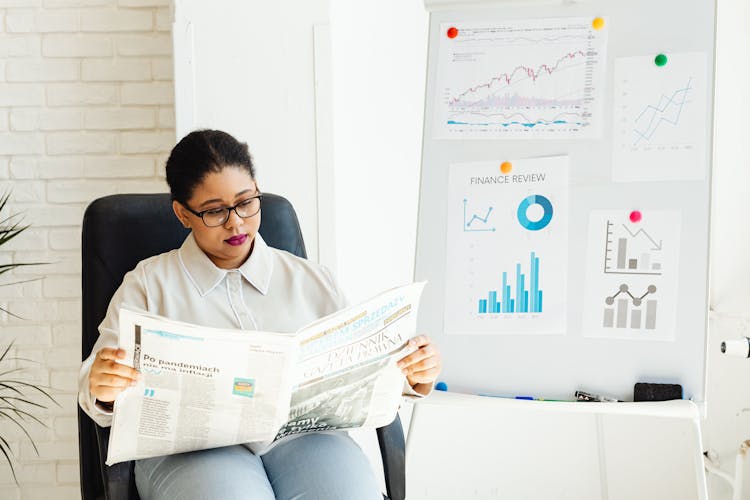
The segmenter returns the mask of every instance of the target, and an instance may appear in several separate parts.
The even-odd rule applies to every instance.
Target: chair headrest
[[[103,197],[96,200],[87,207],[84,215],[82,237],[82,285],[83,331],[82,353],[84,357],[88,355],[98,335],[98,325],[103,319],[110,300],[126,273],[131,270],[143,259],[180,247],[189,231],[180,224],[173,212],[170,195],[166,193],[152,194],[122,194]],[[287,251],[295,255],[306,258],[305,247],[296,213],[289,201],[278,195],[263,193],[260,233],[269,246]]]

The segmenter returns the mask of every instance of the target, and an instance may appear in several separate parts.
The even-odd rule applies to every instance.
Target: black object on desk
[[[683,399],[683,393],[682,386],[678,384],[639,383],[636,383],[634,387],[634,401],[666,401],[670,400]]]

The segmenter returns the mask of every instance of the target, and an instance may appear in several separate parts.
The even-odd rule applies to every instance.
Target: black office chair
[[[82,360],[88,357],[98,336],[98,326],[104,318],[110,300],[126,273],[143,259],[180,247],[188,233],[173,214],[169,194],[126,194],[108,196],[96,200],[89,205],[84,215],[82,241]],[[105,466],[110,428],[99,427],[79,407],[78,413],[80,473],[82,500],[139,500],[134,478],[134,461]],[[294,209],[286,199],[280,196],[264,193],[260,231],[268,245],[306,258],[305,246]],[[399,416],[388,426],[376,429],[384,468],[388,500],[403,500],[405,496],[404,439]]]

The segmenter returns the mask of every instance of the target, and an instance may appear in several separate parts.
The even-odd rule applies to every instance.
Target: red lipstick
[[[247,239],[247,234],[239,234],[241,235],[236,235],[231,237],[231,238],[225,240],[225,242],[233,246],[238,246],[244,244]]]

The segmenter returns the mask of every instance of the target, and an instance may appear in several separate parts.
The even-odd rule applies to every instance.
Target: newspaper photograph
[[[267,443],[300,433],[386,425],[394,419],[401,401],[405,378],[396,365],[398,360],[409,353],[408,340],[415,335],[418,301],[425,283],[415,283],[386,291],[363,303],[337,312],[302,328],[295,334],[202,327],[124,308],[120,312],[120,347],[127,352],[123,363],[140,371],[142,376],[137,385],[122,392],[115,401],[107,460],[108,465],[124,461],[245,443]]]

